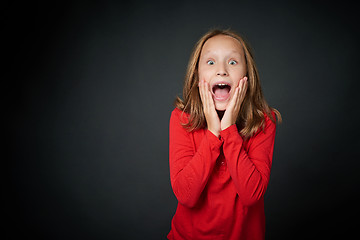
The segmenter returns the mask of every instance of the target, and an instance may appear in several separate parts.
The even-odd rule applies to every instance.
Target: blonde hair
[[[232,30],[225,30],[213,29],[202,36],[195,46],[189,61],[186,74],[184,81],[183,94],[183,101],[181,98],[177,97],[175,101],[175,106],[184,112],[189,114],[188,122],[182,124],[188,131],[192,131],[206,127],[206,121],[200,96],[198,86],[198,63],[203,46],[208,39],[217,35],[224,35],[232,37],[239,41],[244,51],[247,69],[248,84],[248,88],[240,109],[236,124],[240,130],[240,134],[246,139],[251,137],[261,126],[263,130],[264,128],[265,117],[264,112],[275,124],[276,122],[271,113],[273,110],[279,122],[282,121],[281,115],[279,111],[273,108],[269,107],[263,96],[258,73],[249,45],[245,42],[241,36]]]

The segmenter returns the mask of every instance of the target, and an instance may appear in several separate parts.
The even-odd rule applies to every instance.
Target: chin
[[[228,103],[227,102],[225,103],[215,103],[215,109],[219,111],[225,111],[227,107]]]

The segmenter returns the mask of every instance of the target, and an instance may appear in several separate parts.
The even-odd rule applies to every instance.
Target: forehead
[[[236,39],[230,36],[224,35],[217,35],[207,40],[203,46],[201,55],[206,54],[212,53],[216,53],[220,51],[223,51],[231,53],[238,53],[242,55],[243,53],[243,49],[240,42]]]

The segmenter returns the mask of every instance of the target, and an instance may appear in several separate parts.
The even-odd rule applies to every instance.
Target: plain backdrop
[[[166,239],[177,203],[170,184],[168,158],[168,126],[175,96],[181,96],[185,71],[193,46],[200,37],[211,28],[230,28],[242,34],[253,49],[265,97],[270,105],[281,112],[284,122],[277,127],[271,178],[265,197],[266,225],[266,239],[320,239],[353,236],[358,215],[359,163],[359,52],[358,7],[345,1],[308,2],[302,1],[187,1],[139,2],[108,1],[34,2],[7,2],[3,8],[4,15],[3,34],[3,63],[2,91],[5,123],[3,132],[5,140],[3,186],[4,198],[5,239],[25,238],[48,239]]]

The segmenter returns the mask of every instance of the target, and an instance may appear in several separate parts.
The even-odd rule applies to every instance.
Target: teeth
[[[227,84],[219,83],[221,84],[217,84],[217,86],[227,86]]]

